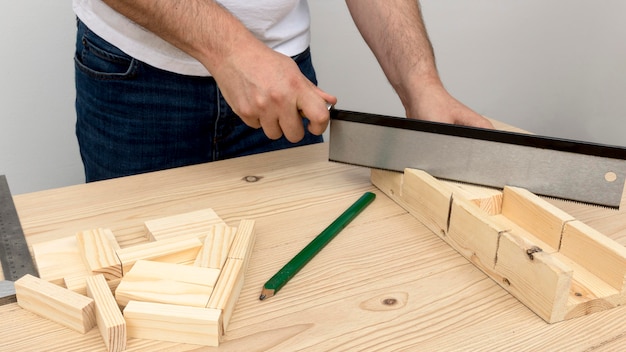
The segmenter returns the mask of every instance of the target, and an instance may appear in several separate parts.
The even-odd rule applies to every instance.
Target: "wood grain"
[[[224,225],[223,221],[212,208],[208,208],[185,213],[173,215],[151,220],[145,222],[145,226],[148,239],[155,241],[169,238],[195,234],[202,238],[213,229],[214,225]]]
[[[66,236],[88,228],[110,227],[122,248],[146,241],[143,223],[147,220],[212,207],[228,226],[236,226],[241,219],[254,219],[257,236],[244,284],[220,348],[133,338],[129,339],[127,349],[134,351],[286,351],[414,350],[419,351],[614,351],[626,343],[625,306],[549,325],[500,287],[402,208],[371,185],[369,169],[328,162],[328,144],[315,145],[143,175],[15,196],[15,203],[29,243],[33,244]],[[78,351],[103,349],[103,344],[96,328],[83,335],[34,315],[12,304],[0,307],[0,337],[8,350],[32,350],[45,345],[51,350]],[[274,301],[259,302],[258,293],[264,282],[365,191],[374,191],[378,195],[375,201],[297,275]],[[625,213],[549,199],[549,201],[621,244],[626,244],[626,219]],[[246,176],[257,176],[257,182],[246,182]]]
[[[84,334],[96,325],[95,308],[93,299],[83,296],[72,291],[31,275],[27,274],[15,282],[15,287],[17,300],[17,304],[21,307],[45,318],[63,325]]]
[[[198,267],[173,263],[139,260],[133,267],[122,279],[115,291],[115,297],[118,304],[125,307],[130,300],[182,305],[184,306],[205,307],[209,300],[220,273],[218,269]]]
[[[127,322],[129,336],[137,338],[154,340],[196,344],[210,346],[218,346],[221,333],[221,311],[216,309],[192,307],[159,303],[130,301],[124,310],[124,317]]]
[[[117,250],[116,252],[118,259],[121,264],[121,271],[124,276],[131,270],[137,261],[142,260],[151,260],[159,262],[176,263],[193,263],[195,260],[202,246],[202,242],[193,235],[189,238],[180,238],[172,237],[151,242],[143,243]]]
[[[95,275],[103,274],[108,280],[122,278],[121,264],[116,253],[117,250],[121,249],[113,233],[108,229],[101,229],[96,229],[81,231],[76,234],[77,243],[82,257],[86,267]]]
[[[626,292],[623,288],[626,253],[623,246],[592,229],[557,207],[524,189],[506,186],[499,196],[497,190],[477,187],[467,188],[459,184],[438,180],[420,170],[406,169],[401,176],[386,171],[372,170],[371,175],[372,183],[384,192],[469,261],[545,320],[550,323],[578,317],[623,305],[626,301]],[[580,253],[585,243],[593,256],[586,256]],[[562,243],[566,236],[568,243],[564,249]],[[499,208],[502,213],[493,213]]]
[[[109,352],[125,351],[127,342],[126,323],[103,274],[96,275],[86,278],[87,296],[93,299],[95,304],[95,311],[97,326],[101,336]]]
[[[218,224],[213,226],[211,230],[207,234],[203,242],[202,247],[197,256],[193,264],[196,266],[220,269],[224,266],[237,231],[237,228],[230,227],[223,224]]]
[[[32,254],[39,273],[40,278],[58,285],[63,285],[65,276],[75,278],[84,277],[90,274],[89,268],[85,266],[76,236],[71,235],[38,243],[32,244]]]
[[[514,187],[505,187],[503,191],[502,211],[502,215],[528,231],[550,247],[553,252],[559,250],[561,241],[561,235],[564,227],[567,222],[575,220],[573,216],[551,204],[525,189]],[[549,250],[545,246],[543,250]]]

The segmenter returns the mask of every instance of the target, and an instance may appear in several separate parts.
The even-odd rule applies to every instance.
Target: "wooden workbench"
[[[143,221],[210,207],[229,224],[235,226],[243,218],[256,220],[257,240],[242,292],[223,342],[217,351],[352,351],[356,350],[433,351],[612,351],[626,347],[626,308],[622,307],[550,325],[537,316],[428,230],[413,217],[370,184],[369,169],[328,162],[327,143],[218,162],[16,196],[15,201],[29,244],[71,235],[80,230],[103,227],[112,229],[123,247],[143,241]],[[97,328],[83,335],[41,318],[12,304],[0,307],[0,351],[68,351],[105,350]],[[262,284],[365,191],[375,191],[377,199],[275,296],[264,301],[258,299]],[[622,244],[626,244],[626,213],[558,201],[559,206]],[[205,350],[199,346],[130,339],[128,351]]]

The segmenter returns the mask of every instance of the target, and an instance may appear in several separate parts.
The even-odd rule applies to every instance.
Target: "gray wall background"
[[[471,0],[422,0],[422,5],[426,22],[435,50],[439,69],[445,85],[456,97],[480,113],[540,134],[611,144],[625,145],[626,81],[626,24],[623,20],[626,12],[626,2],[618,0],[593,1],[589,0]],[[27,0],[6,3],[0,15],[0,66],[4,70],[0,90],[0,174],[7,175],[12,191],[16,194],[82,183],[83,174],[74,132],[73,48],[75,23],[70,1]],[[313,54],[321,87],[339,98],[338,108],[399,116],[403,116],[404,110],[352,22],[344,2],[337,0],[310,0],[313,22]]]

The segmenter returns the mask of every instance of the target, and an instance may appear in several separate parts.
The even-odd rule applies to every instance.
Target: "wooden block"
[[[251,255],[253,247],[255,242],[256,234],[254,230],[255,220],[244,220],[246,219],[240,221],[237,231],[235,235],[234,241],[229,252],[228,257],[231,258],[241,259],[245,261],[248,261]]]
[[[204,234],[210,232],[213,226],[217,224],[221,224],[225,225],[225,222],[210,208],[177,215],[146,221],[144,225],[150,240],[158,241],[169,238],[178,237],[182,235],[195,234]]]
[[[94,275],[86,274],[79,274],[81,275],[69,276],[64,278],[64,283],[65,288],[85,296],[87,295],[87,286],[86,279]],[[107,284],[109,287],[111,292],[113,293],[120,282],[122,278],[115,278],[117,279],[106,280]]]
[[[213,292],[207,305],[208,308],[222,309],[223,331],[225,331],[228,325],[244,282],[244,276],[249,263],[255,240],[254,220],[242,220],[238,226],[234,241],[230,251],[225,265],[221,272]]]
[[[450,182],[444,181],[442,182],[450,187],[454,195],[462,197],[464,199],[469,201],[475,205],[480,209],[490,215],[501,214],[502,201],[503,195],[501,190],[485,187],[455,182]]]
[[[130,301],[123,311],[127,324],[128,337],[165,341],[211,346],[218,346],[222,335],[221,310],[217,309],[191,307],[149,302]]]
[[[76,240],[76,236],[69,236],[54,240],[38,243],[34,243],[32,247],[33,251],[33,258],[37,266],[40,278],[57,285],[63,286],[65,276],[85,276],[90,273],[84,263]]]
[[[205,237],[203,245],[196,258],[194,265],[196,266],[220,269],[224,266],[227,258],[237,230],[237,227],[231,227],[221,224],[213,226],[211,231]]]
[[[87,277],[91,276],[90,274],[86,273],[79,274],[67,276],[63,279],[64,283],[64,287],[72,291],[82,295],[87,295],[87,291],[86,280]]]
[[[502,215],[520,226],[540,239],[553,249],[558,250],[560,245],[562,231],[566,222],[575,220],[572,216],[525,189],[506,186],[503,191]],[[543,248],[545,252],[548,248]]]
[[[244,276],[246,269],[244,259],[228,258],[225,265],[220,274],[215,287],[206,308],[222,309],[223,326],[221,330],[226,331],[240,293],[244,283]]]
[[[120,278],[122,275],[120,262],[116,254],[120,247],[114,235],[111,230],[99,228],[99,229],[88,230],[79,232],[76,235],[79,250],[86,266],[94,275],[103,274],[108,279]]]
[[[197,267],[187,265],[139,260],[133,267],[122,279],[115,292],[116,301],[121,306],[125,306],[130,300],[145,301],[199,307],[205,307],[208,302],[220,273],[219,269]]]
[[[626,297],[617,290],[598,277],[587,270],[578,263],[565,256],[560,253],[553,254],[573,270],[573,276],[572,283],[569,289],[569,295],[564,319],[570,319],[605,310],[620,306],[626,303]]]
[[[84,264],[75,235],[62,238],[34,244],[32,246],[34,260],[37,266],[40,278],[58,285],[64,285],[64,278],[71,276],[86,276],[90,272]]]
[[[93,299],[95,303],[95,313],[97,325],[101,335],[109,352],[125,351],[126,347],[126,323],[111,291],[103,275],[100,274],[86,278],[87,295]]]
[[[620,292],[626,294],[626,247],[614,241],[587,225],[579,221],[567,222],[564,229],[560,252],[592,273]]]
[[[448,233],[444,238],[445,241],[475,265],[483,270],[493,270],[495,265],[499,239],[501,234],[509,230],[509,228],[497,221],[475,205],[469,201],[455,195],[450,212],[450,224]]]
[[[370,179],[373,184],[389,197],[395,201],[399,204],[404,201],[402,197],[402,187],[404,180],[404,173],[392,171],[376,169],[372,168],[370,171]],[[403,204],[402,207],[406,208]]]
[[[84,334],[90,330],[96,324],[94,300],[29,274],[24,276],[15,282],[15,286],[17,301],[19,306],[36,314]]]
[[[437,235],[443,238],[447,232],[450,206],[452,201],[452,191],[445,185],[428,174],[420,170],[408,169],[402,174],[387,171],[371,169],[371,182],[410,213]]]
[[[573,270],[561,261],[553,254],[540,251],[534,252],[535,244],[528,241],[521,235],[509,233],[504,233],[500,237],[495,270],[501,278],[497,282],[518,299],[546,321],[551,323],[563,320],[565,317],[568,298],[573,276]]]
[[[158,261],[172,263],[181,263],[194,262],[202,246],[202,242],[197,238],[193,237],[184,239],[174,238],[170,238],[157,241],[144,243],[120,249],[116,251],[118,258],[121,263],[122,271],[124,275],[129,271],[138,260],[145,260]]]

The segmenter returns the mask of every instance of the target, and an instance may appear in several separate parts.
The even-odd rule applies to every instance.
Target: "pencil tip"
[[[263,289],[261,293],[259,298],[260,300],[264,300],[265,299],[273,296],[275,292],[275,290],[271,289],[263,288]]]

